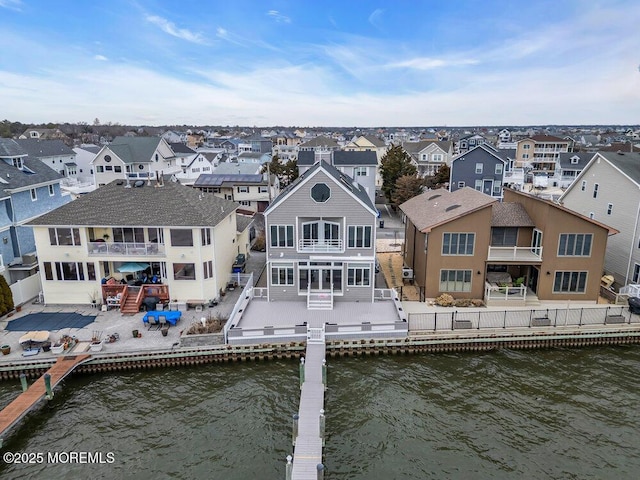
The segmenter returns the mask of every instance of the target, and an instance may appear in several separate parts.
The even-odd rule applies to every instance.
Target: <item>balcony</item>
[[[89,256],[147,256],[160,257],[165,256],[165,248],[164,244],[152,243],[126,242],[116,242],[112,243],[102,242],[88,242],[88,252]]]
[[[542,247],[538,247],[534,249],[531,247],[499,247],[489,246],[487,261],[490,262],[505,262],[528,263],[538,263],[542,262]]]
[[[327,253],[329,252],[334,253],[343,251],[343,243],[342,239],[327,239],[323,240],[313,239],[300,239],[298,243],[298,252],[319,253]]]

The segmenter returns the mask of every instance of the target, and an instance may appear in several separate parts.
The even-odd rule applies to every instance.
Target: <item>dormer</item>
[[[579,157],[574,155],[570,158],[571,162],[572,165],[578,164],[580,159]]]

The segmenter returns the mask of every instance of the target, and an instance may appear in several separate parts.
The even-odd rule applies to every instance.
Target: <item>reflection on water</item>
[[[329,388],[326,401],[328,438],[326,448],[327,479],[553,478],[636,478],[640,465],[639,443],[640,351],[636,346],[614,348],[457,354],[329,359]],[[66,478],[284,479],[284,459],[291,451],[291,414],[297,410],[299,390],[296,361],[275,361],[267,363],[219,364],[204,367],[73,377],[58,391],[51,407],[32,416],[2,450],[27,452],[74,451],[114,452],[115,463],[107,465],[35,465],[2,467],[3,478],[31,477]],[[0,401],[4,405],[19,393],[19,381],[0,383]]]

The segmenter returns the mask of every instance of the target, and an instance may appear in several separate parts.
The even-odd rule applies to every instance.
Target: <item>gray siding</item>
[[[604,269],[606,273],[613,275],[617,283],[623,285],[631,282],[632,278],[634,263],[640,264],[639,234],[635,231],[640,203],[640,191],[637,185],[621,173],[603,158],[591,164],[581,177],[576,180],[563,199],[563,205],[589,218],[590,213],[594,214],[594,219],[619,230],[619,233],[608,238]],[[593,197],[594,185],[598,184],[598,198]],[[613,206],[611,214],[606,214],[610,202]],[[583,180],[586,182],[585,191],[581,188]],[[631,251],[631,262],[628,261]]]
[[[450,183],[450,192],[463,188],[458,186],[459,182],[464,182],[465,186],[475,188],[475,184],[476,180],[481,180],[483,187],[481,191],[497,198],[502,197],[502,189],[504,170],[504,162],[482,148],[477,148],[453,160],[451,164]],[[493,181],[492,187],[500,186],[500,194],[493,193],[493,188],[491,193],[484,191],[485,181]],[[476,166],[477,162],[483,164],[482,174],[476,173]],[[501,174],[496,174],[496,165],[503,165]]]

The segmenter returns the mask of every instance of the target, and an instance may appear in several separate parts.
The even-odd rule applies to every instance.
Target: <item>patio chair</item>
[[[156,329],[160,328],[160,325],[158,321],[155,317],[151,316],[149,316],[148,320],[149,326],[148,330],[152,330],[150,329],[154,326],[158,327]]]
[[[160,329],[164,327],[168,327],[168,325],[167,320],[165,315],[159,315],[158,318],[159,325],[158,329]]]

